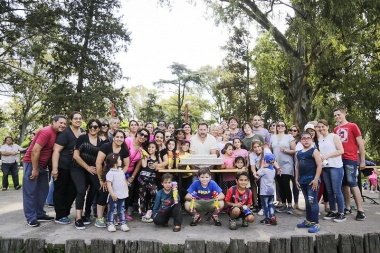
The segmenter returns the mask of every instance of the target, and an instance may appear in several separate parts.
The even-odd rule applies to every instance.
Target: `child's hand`
[[[240,202],[236,204],[236,207],[241,208],[242,208],[243,204]]]
[[[318,189],[318,181],[319,180],[315,179],[308,185],[312,185],[312,190],[315,191]]]
[[[113,200],[113,201],[117,201],[118,199],[116,195],[115,194],[111,194],[111,196]]]
[[[254,178],[258,180],[259,179],[261,178],[257,175],[259,174],[254,174]]]

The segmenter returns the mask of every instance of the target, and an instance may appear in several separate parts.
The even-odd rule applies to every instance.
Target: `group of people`
[[[357,167],[364,168],[365,154],[361,132],[357,125],[346,120],[345,108],[336,108],[333,113],[337,123],[333,134],[329,132],[329,123],[325,120],[307,123],[302,133],[298,125],[287,126],[284,121],[272,122],[266,130],[260,116],[254,116],[252,123],[246,122],[240,128],[238,119],[232,116],[227,121],[210,127],[205,123],[199,123],[194,135],[190,124],[185,123],[178,129],[162,120],[157,123],[157,128],[153,123],[131,120],[128,131],[119,130],[121,120],[116,117],[109,119],[90,119],[86,125],[87,130],[82,129],[83,117],[81,112],[74,112],[67,118],[60,114],[53,118],[52,125],[44,127],[37,132],[23,159],[24,174],[23,181],[23,201],[25,217],[29,226],[36,227],[43,221],[54,221],[60,224],[71,224],[70,209],[75,200],[75,228],[84,229],[91,221],[91,211],[96,218],[95,226],[114,232],[119,223],[122,231],[130,231],[127,222],[133,220],[132,214],[137,203],[142,222],[153,222],[158,225],[167,226],[170,216],[174,221],[173,232],[180,232],[182,223],[182,208],[192,215],[191,226],[196,226],[201,219],[201,212],[209,212],[216,226],[222,225],[217,214],[225,209],[229,216],[229,229],[237,229],[236,221],[241,218],[243,228],[254,221],[254,211],[266,217],[260,223],[268,225],[277,225],[275,211],[292,214],[294,208],[300,208],[298,204],[299,190],[304,194],[306,208],[306,220],[296,226],[314,233],[319,231],[319,201],[323,194],[327,213],[323,219],[341,222],[346,220],[346,215],[351,214],[350,197],[352,193],[357,207],[356,220],[365,220],[365,216],[356,177]],[[163,169],[192,169],[192,166],[177,167],[172,156],[187,158],[192,154],[199,155],[214,154],[223,159],[223,165],[219,166],[220,170],[235,168],[242,169],[239,173],[223,173],[222,182],[216,182],[210,172],[210,166],[198,166],[198,174],[184,173],[181,188],[177,190],[176,173],[159,173]],[[49,174],[52,178],[53,200],[56,218],[48,216],[44,210],[44,204],[49,191]],[[9,151],[1,147],[2,156],[18,155],[19,150]],[[20,185],[15,183],[15,187],[19,189]]]

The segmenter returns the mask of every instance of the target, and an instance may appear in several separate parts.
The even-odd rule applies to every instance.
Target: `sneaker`
[[[229,223],[229,229],[232,230],[236,230],[237,224],[236,226],[236,221],[235,220],[231,220],[230,218]]]
[[[374,191],[370,191],[370,193],[376,193]]]
[[[122,224],[121,227],[121,231],[126,232],[130,231],[129,226],[128,228],[127,224]]]
[[[65,217],[61,218],[57,220],[54,221],[57,223],[62,224],[67,225],[65,224],[70,224],[71,222],[71,221],[68,217]]]
[[[276,212],[277,212],[281,213],[286,211],[287,209],[288,208],[284,205],[278,208],[276,208]]]
[[[42,215],[44,216],[37,217],[37,220],[40,222],[46,222],[53,221],[54,219],[54,217],[51,217],[47,215]]]
[[[318,224],[313,223],[313,225],[312,223],[308,230],[309,233],[318,233],[316,232],[320,231],[320,225]]]
[[[95,226],[99,228],[103,228],[107,227],[104,221],[104,220],[103,216],[102,218],[96,219],[95,224]]]
[[[350,209],[344,208],[344,213],[345,215],[352,214],[352,210]]]
[[[125,218],[127,221],[131,221],[134,219],[127,213],[129,212],[125,212]]]
[[[130,216],[132,216],[134,208],[131,206],[129,206],[127,210],[127,214]]]
[[[260,224],[266,224],[267,220],[267,218],[263,218],[265,219],[260,220]]]
[[[200,214],[195,214],[197,215],[194,215],[191,224],[190,222],[190,226],[196,226],[199,221],[201,221],[201,217]]]
[[[263,209],[260,209],[258,213],[259,216],[263,216],[264,214],[264,213]]]
[[[217,214],[212,214],[211,216],[214,222],[215,226],[221,226],[221,223],[219,219]]]
[[[144,216],[141,217],[141,221],[146,223],[150,223],[154,221],[153,220],[152,218],[149,218],[144,215]]]
[[[334,222],[341,222],[346,221],[346,216],[342,213],[336,213],[336,215],[333,219]]]
[[[242,227],[248,227],[249,225],[248,220],[247,222],[244,218],[242,222]]]
[[[116,232],[116,229],[114,224],[109,224],[107,228],[108,231],[111,232]]]
[[[82,219],[78,219],[80,220],[75,220],[75,228],[81,230],[86,228]]]
[[[82,216],[82,219],[80,220],[82,220],[84,225],[88,225],[92,223],[91,222],[90,217]]]
[[[306,221],[304,221],[301,223],[297,224],[297,228],[310,228],[312,224],[311,223],[311,222],[304,220]]]
[[[148,210],[145,215],[146,216],[144,217],[151,218],[153,213],[152,210]]]
[[[29,222],[27,222],[28,225],[32,227],[36,227],[40,226],[40,222],[37,220],[33,220]]]
[[[15,190],[17,190],[21,189],[21,186],[19,185],[15,187]]]
[[[48,204],[47,207],[50,208],[54,208],[54,205],[52,204]]]
[[[286,210],[286,213],[289,214],[293,214],[293,207],[292,206],[288,206]]]
[[[327,213],[327,215],[322,218],[325,220],[330,220],[336,218],[337,215],[338,214],[331,211]]]
[[[366,218],[366,216],[364,212],[362,211],[357,211],[356,220],[360,221],[364,221]]]
[[[270,225],[276,226],[278,224],[275,216],[272,216],[270,219]]]
[[[2,188],[2,191],[7,191],[9,189],[7,188]]]

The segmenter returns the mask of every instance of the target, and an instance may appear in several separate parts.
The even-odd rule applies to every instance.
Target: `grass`
[[[11,175],[8,175],[8,180],[9,184],[8,189],[14,189],[14,185],[13,180]],[[19,182],[22,187],[23,170],[21,168],[19,171]],[[2,170],[0,173],[0,179],[1,181],[0,185],[2,184],[3,174]]]

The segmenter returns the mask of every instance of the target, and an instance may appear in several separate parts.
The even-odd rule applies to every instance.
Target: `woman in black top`
[[[130,160],[129,159],[129,152],[125,142],[126,134],[121,130],[116,130],[113,134],[112,142],[106,143],[100,147],[96,160],[96,168],[95,170],[98,178],[96,179],[99,191],[98,190],[97,213],[97,219],[94,226],[101,227],[106,227],[103,216],[104,211],[107,200],[108,193],[107,188],[105,177],[107,175],[103,175],[103,166],[106,156],[112,153],[119,154],[122,164],[123,172],[126,173],[128,169]]]
[[[85,196],[89,183],[91,187],[87,196],[86,202],[91,204],[95,195],[90,193],[97,192],[93,189],[100,189],[99,181],[96,174],[97,172],[95,167],[97,154],[102,142],[98,135],[102,123],[97,119],[90,119],[87,125],[87,134],[81,136],[77,139],[74,152],[75,165],[72,170],[71,175],[77,189],[76,204],[76,216],[75,227],[78,229],[84,229],[86,224],[90,224],[89,217],[82,217]]]

